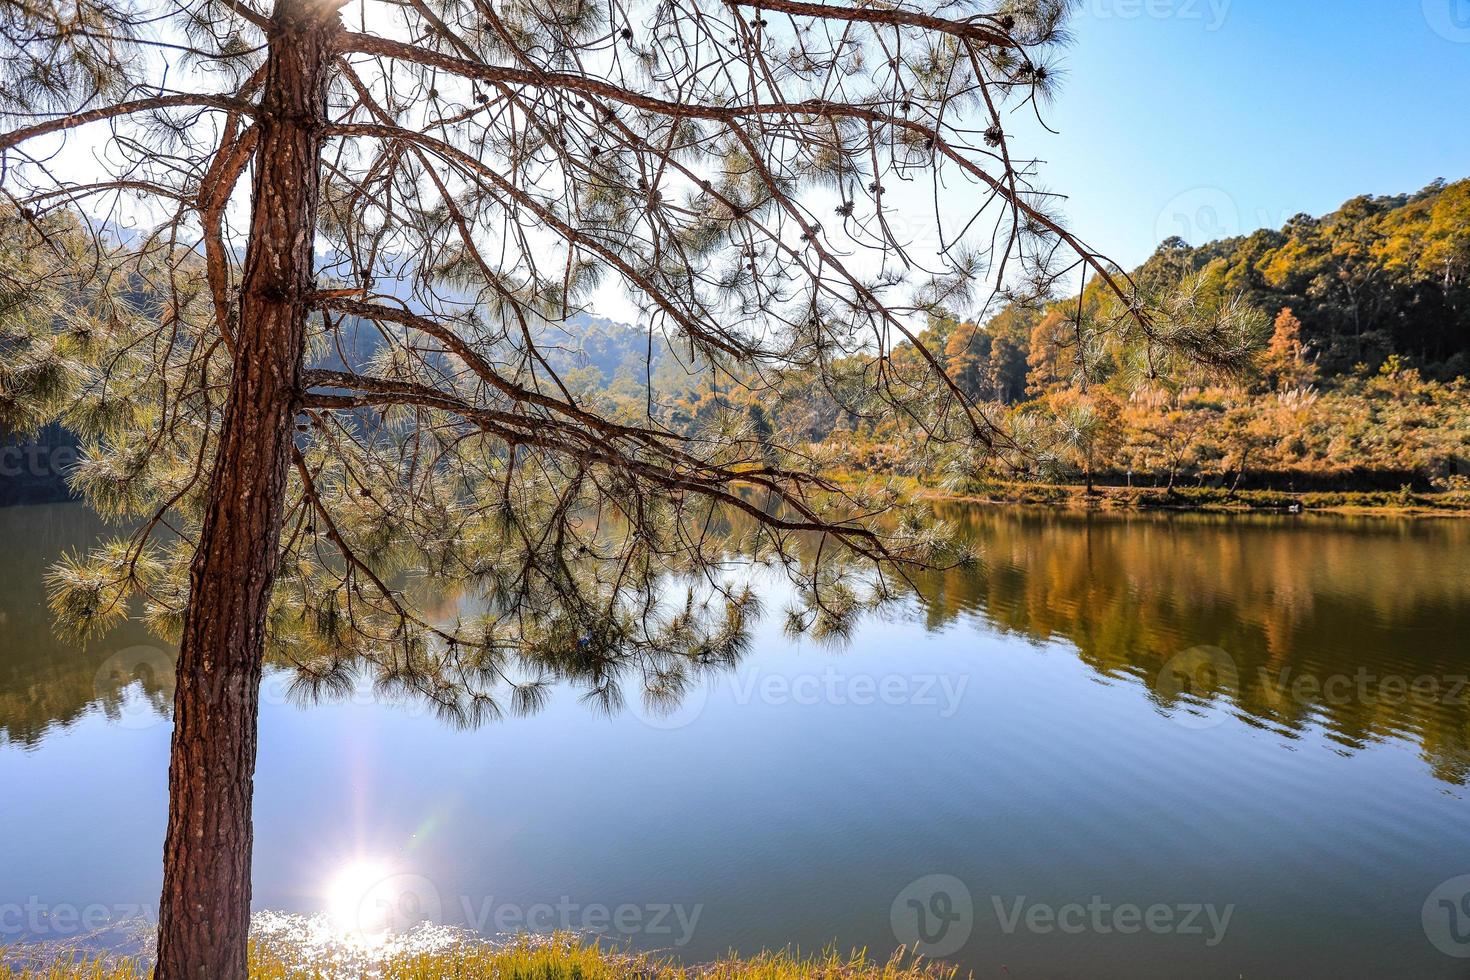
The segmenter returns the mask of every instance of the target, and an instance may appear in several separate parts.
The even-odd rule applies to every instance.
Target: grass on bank
[[[1181,485],[1173,487],[1098,485],[1090,494],[1082,484],[999,480],[973,480],[954,485],[940,485],[934,480],[905,475],[876,475],[848,469],[837,469],[828,474],[840,484],[855,487],[884,488],[910,500],[927,500],[932,502],[1001,504],[1071,510],[1135,512],[1172,511],[1226,514],[1329,514],[1398,517],[1470,517],[1470,488],[1461,487],[1425,493],[1406,486],[1396,490],[1283,491],[1241,488]]]
[[[1200,487],[1155,488],[1151,487],[1100,487],[1090,494],[1081,486],[1019,483],[998,483],[955,494],[932,494],[953,499],[1085,509],[1124,510],[1171,510],[1213,513],[1373,513],[1389,516],[1470,516],[1470,495],[1463,493],[1416,493],[1407,488],[1396,491],[1348,491],[1298,492]]]
[[[1255,513],[1300,514],[1373,514],[1383,516],[1470,517],[1470,491],[1420,493],[1407,488],[1393,491],[1314,491],[1298,492],[1210,487],[1178,486],[1174,488],[1137,486],[1129,488],[1099,485],[1091,494],[1082,485],[999,481],[972,484],[959,488],[942,488],[908,477],[893,477],[886,480],[912,498],[944,502],[1003,504],[1077,510],[1134,511],[1185,511],[1227,514]],[[857,477],[847,476],[848,482],[859,482]]]
[[[668,958],[619,951],[571,936],[546,938],[522,937],[502,945],[471,941],[436,950],[392,953],[369,963],[302,960],[298,951],[252,943],[249,972],[251,980],[500,980],[798,980],[955,980],[956,969],[900,953],[885,961],[875,960],[860,952],[845,956],[830,952],[814,957],[785,952],[765,953],[750,958],[733,958],[690,967]],[[42,966],[7,963],[0,950],[0,980],[143,980],[150,974],[147,966],[135,960],[64,958]]]

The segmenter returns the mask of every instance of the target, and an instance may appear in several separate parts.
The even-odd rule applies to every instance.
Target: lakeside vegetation
[[[833,344],[805,366],[771,374],[715,359],[655,331],[582,314],[535,328],[545,363],[582,406],[629,424],[653,423],[683,435],[742,446],[752,460],[795,462],[825,472],[912,478],[928,493],[991,501],[1070,506],[1240,510],[1381,510],[1460,514],[1470,505],[1470,179],[1436,182],[1414,194],[1355,198],[1323,218],[1298,215],[1284,227],[1195,247],[1171,238],[1129,276],[1170,345],[1121,326],[1125,313],[1096,281],[1077,300],[1002,298],[998,313],[966,319],[937,311],[917,338],[988,421],[996,448],[977,443],[915,344],[901,341],[880,371],[863,350]],[[348,316],[320,363],[334,370],[377,357],[383,338],[370,321]],[[1222,363],[1160,351],[1190,346],[1190,331],[1219,334],[1213,343],[1228,353]],[[898,394],[913,408],[893,411]]]
[[[523,935],[503,944],[464,940],[438,949],[394,951],[382,956],[322,957],[291,946],[252,941],[248,961],[250,980],[437,980],[450,977],[474,980],[744,980],[954,980],[957,969],[899,953],[879,961],[860,951],[845,955],[829,952],[811,957],[788,951],[766,952],[747,958],[732,957],[701,965],[684,965],[672,958],[621,951],[571,936],[539,937]],[[142,980],[151,974],[148,965],[134,959],[65,958],[40,966],[7,965],[0,955],[0,980]]]
[[[915,479],[910,485],[913,497],[941,501],[1105,511],[1193,511],[1218,514],[1368,514],[1397,517],[1470,517],[1470,493],[1463,491],[1417,493],[1406,487],[1396,491],[1328,491],[1288,492],[1264,490],[1233,490],[1215,487],[1094,487],[1090,492],[1081,485],[993,481],[974,485],[958,490],[944,486],[931,487]]]
[[[678,431],[696,435],[725,420],[731,407],[745,414],[746,438],[771,446],[799,446],[831,471],[906,476],[961,496],[1040,503],[1079,502],[1067,485],[1136,487],[1134,495],[1107,494],[1113,504],[1135,499],[1142,506],[1462,509],[1470,483],[1470,180],[1435,183],[1415,194],[1355,198],[1325,217],[1296,216],[1284,227],[1194,248],[1175,238],[1130,275],[1158,315],[1158,331],[1183,330],[1187,320],[1250,348],[1226,369],[1160,356],[1151,340],[1117,326],[1123,314],[1095,282],[1080,301],[1010,302],[983,322],[936,314],[919,338],[965,395],[986,409],[1000,453],[953,438],[965,421],[951,413],[895,412],[864,396],[878,383],[939,399],[915,345],[899,346],[891,373],[874,376],[863,357],[834,350],[824,379],[811,370],[791,372],[771,388],[661,345],[648,366],[646,334],[606,324],[592,326],[561,363],[580,397],[611,413],[653,417]]]

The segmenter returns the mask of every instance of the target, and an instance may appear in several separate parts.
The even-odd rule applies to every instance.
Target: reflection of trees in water
[[[1457,684],[1470,667],[1470,523],[1326,522],[1285,527],[1279,522],[1242,518],[1092,518],[985,507],[952,507],[944,515],[979,545],[979,565],[916,576],[927,622],[936,628],[966,616],[1035,641],[1062,640],[1075,646],[1081,659],[1103,676],[1138,678],[1166,710],[1188,710],[1190,697],[1160,679],[1173,657],[1194,647],[1217,647],[1228,653],[1235,671],[1210,677],[1203,698],[1232,706],[1246,720],[1291,738],[1315,724],[1348,751],[1387,737],[1413,740],[1439,778],[1463,784],[1470,774],[1470,687]],[[172,679],[128,650],[157,643],[134,624],[84,649],[54,638],[44,600],[43,573],[63,550],[89,545],[102,528],[84,507],[0,508],[0,534],[19,544],[0,567],[0,636],[0,733],[15,743],[35,745],[51,725],[69,723],[94,703],[115,714],[135,677],[160,709],[167,709]],[[436,614],[448,620],[469,611],[445,596]],[[1436,685],[1432,692],[1411,683],[1426,677]]]
[[[932,628],[970,614],[997,628],[1039,641],[1062,639],[1076,646],[1080,658],[1104,676],[1141,678],[1166,709],[1188,708],[1160,678],[1172,659],[1187,649],[1209,645],[1227,651],[1235,670],[1209,676],[1203,699],[1230,703],[1246,721],[1291,737],[1316,724],[1348,751],[1389,737],[1415,740],[1438,777],[1461,784],[1470,776],[1470,628],[1470,528],[1459,522],[1325,522],[1284,526],[1280,521],[1192,516],[1171,519],[1095,517],[955,506],[945,514],[979,545],[979,566],[918,577],[925,617]]]
[[[342,570],[343,562],[326,559],[313,577],[281,574],[271,603],[266,665],[281,672],[273,691],[299,702],[355,696],[370,684],[375,697],[388,702],[417,701],[451,724],[469,725],[503,717],[502,703],[518,714],[537,709],[554,683],[574,687],[584,701],[613,712],[637,698],[646,711],[676,709],[679,699],[707,676],[732,669],[746,651],[756,596],[738,581],[756,524],[712,519],[692,524],[702,546],[719,560],[702,574],[650,557],[608,569],[589,550],[617,546],[639,530],[589,512],[580,518],[584,541],[532,577],[556,582],[531,594],[497,589],[491,568],[478,582],[398,570],[383,587],[408,600],[423,620],[405,629],[395,604],[365,600],[361,588],[312,588]],[[46,576],[65,555],[117,533],[80,504],[0,510],[0,531],[20,546],[0,565],[0,583],[10,586],[0,603],[0,626],[11,650],[0,666],[0,738],[32,746],[56,723],[67,725],[93,705],[125,724],[152,724],[173,707],[173,655],[135,619],[126,619],[89,645],[58,637],[47,607]],[[514,622],[523,643],[489,642],[498,621]],[[455,636],[480,631],[484,647],[455,646]],[[166,613],[148,621],[165,630],[178,628]],[[808,564],[794,540],[793,564]],[[227,687],[211,692],[214,697],[233,696]],[[836,557],[823,562],[824,569],[843,564]],[[819,610],[825,594],[806,604]],[[656,590],[640,587],[641,580],[657,584]]]
[[[171,704],[173,678],[165,668],[170,654],[138,623],[128,623],[99,641],[83,646],[56,638],[46,601],[45,576],[50,565],[65,551],[91,546],[107,527],[86,508],[75,504],[0,507],[0,539],[10,543],[0,564],[0,740],[33,747],[56,725],[68,725],[94,705],[115,718],[122,710],[129,687],[152,703],[141,710],[166,712]]]
[[[493,564],[470,576],[412,573],[391,564],[378,602],[338,579],[345,563],[332,554],[304,575],[297,566],[278,576],[268,627],[266,663],[288,681],[273,689],[298,702],[354,696],[367,684],[382,701],[420,701],[452,725],[475,724],[537,709],[555,684],[568,685],[592,705],[616,713],[632,698],[654,713],[674,710],[686,693],[710,676],[733,669],[749,648],[749,622],[761,607],[744,581],[751,570],[745,555],[758,554],[816,583],[792,599],[808,634],[836,633],[835,621],[855,615],[870,603],[847,594],[848,555],[828,541],[825,551],[800,533],[776,539],[748,515],[716,513],[672,525],[667,534],[697,538],[701,561],[680,561],[683,552],[614,516],[576,511],[580,547],[543,546],[549,557],[513,588]],[[172,707],[173,655],[131,618],[88,646],[58,638],[46,603],[45,580],[59,559],[113,533],[85,507],[73,505],[0,510],[0,529],[18,543],[0,573],[9,588],[0,610],[11,652],[0,671],[0,736],[22,744],[36,745],[54,723],[68,724],[93,705],[125,723],[151,723]],[[605,561],[600,553],[621,553],[630,539],[647,549],[619,564]],[[165,630],[178,629],[164,602],[147,622]],[[399,611],[402,597],[416,610],[410,624]],[[462,635],[484,638],[476,645],[456,645]],[[507,521],[498,521],[499,534],[518,533]],[[496,552],[467,531],[468,544]],[[211,696],[232,696],[224,687]]]

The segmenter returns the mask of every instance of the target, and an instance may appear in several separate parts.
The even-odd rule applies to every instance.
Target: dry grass
[[[619,951],[574,937],[562,936],[549,938],[523,937],[501,945],[471,940],[430,951],[396,951],[377,957],[342,960],[330,957],[303,960],[300,950],[278,944],[252,944],[250,967],[251,980],[502,980],[798,980],[954,980],[954,969],[899,954],[886,961],[872,960],[866,954],[805,956],[788,952],[769,953],[688,967],[672,959]],[[41,966],[8,962],[0,955],[0,980],[141,980],[149,974],[146,966],[130,960],[93,960],[71,957]]]
[[[0,955],[0,980],[134,980],[147,975],[146,968],[129,959],[90,959],[73,955],[60,958],[42,966],[28,965],[26,960],[10,961]]]
[[[1195,511],[1205,513],[1238,513],[1365,514],[1399,517],[1470,517],[1470,495],[1463,492],[1412,493],[1406,490],[1394,491],[1293,492],[1180,486],[1172,490],[1152,487],[1099,487],[1089,495],[1083,486],[1035,483],[997,482],[967,488],[958,492],[918,486],[910,492],[916,498],[943,501],[1025,505],[1077,510],[1162,511]]]

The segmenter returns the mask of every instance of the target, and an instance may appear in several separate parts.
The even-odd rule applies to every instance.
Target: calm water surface
[[[384,922],[422,918],[483,929],[581,927],[696,959],[789,944],[889,949],[918,937],[980,977],[1470,977],[1470,925],[1470,849],[1470,523],[1085,518],[962,508],[950,514],[983,546],[979,568],[923,577],[916,595],[835,650],[783,638],[775,586],[750,658],[665,718],[635,708],[609,720],[565,692],[544,713],[467,732],[444,727],[422,708],[357,699],[312,708],[291,704],[278,677],[265,685],[256,791],[255,897],[257,909],[350,916],[380,905]],[[40,576],[63,549],[85,546],[100,530],[79,506],[0,510],[0,847],[0,942],[97,936],[97,915],[151,914],[159,892],[169,730],[167,657],[138,629],[80,649],[51,638]]]

